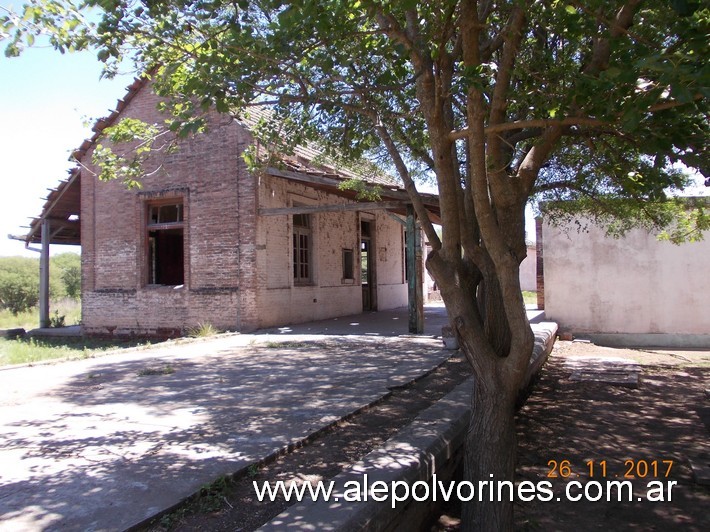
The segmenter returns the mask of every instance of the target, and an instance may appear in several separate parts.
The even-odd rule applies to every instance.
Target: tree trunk
[[[522,385],[532,351],[534,338],[527,320],[520,290],[518,269],[482,273],[474,268],[467,268],[456,256],[449,258],[443,253],[432,252],[426,265],[439,284],[452,324],[456,331],[462,351],[473,368],[474,382],[472,397],[472,414],[465,444],[464,481],[471,483],[461,488],[462,499],[471,498],[463,502],[462,529],[472,531],[509,531],[513,529],[513,500],[515,493],[514,480],[517,448],[514,412],[519,390]],[[503,287],[509,297],[514,297],[514,301],[505,301]]]
[[[489,381],[484,384],[480,377],[475,377],[472,397],[472,414],[465,444],[464,471],[464,479],[473,483],[473,500],[463,503],[462,530],[469,531],[513,531],[513,504],[510,493],[515,493],[514,481],[517,446],[514,415],[515,395],[498,383]],[[502,480],[510,483],[502,486],[499,497],[499,484]]]

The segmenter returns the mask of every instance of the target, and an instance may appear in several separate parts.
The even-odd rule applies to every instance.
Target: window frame
[[[143,286],[156,288],[163,287],[175,287],[186,286],[187,282],[187,221],[186,202],[184,196],[173,196],[160,198],[144,198],[143,235],[145,244],[142,262],[144,266]],[[155,245],[155,237],[150,234],[161,231],[174,232],[178,229],[181,233],[182,247],[182,266],[182,283],[155,283],[157,275]],[[155,208],[161,209],[173,205],[178,206],[176,219],[168,221],[155,221],[151,219]]]
[[[292,267],[292,277],[294,286],[308,286],[314,283],[313,247],[314,243],[312,226],[313,222],[311,214],[303,213],[305,214],[294,214],[291,219],[292,225],[291,236],[292,234],[292,255],[291,259]],[[306,223],[297,223],[298,218]],[[305,250],[302,248],[305,241]]]

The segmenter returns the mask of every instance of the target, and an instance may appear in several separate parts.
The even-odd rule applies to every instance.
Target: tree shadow
[[[707,367],[683,367],[656,365],[641,366],[641,376],[638,389],[596,382],[572,381],[570,377],[572,366],[564,365],[565,358],[551,357],[539,384],[518,416],[519,460],[518,479],[535,482],[550,481],[556,498],[548,502],[536,500],[516,503],[516,524],[521,530],[601,530],[631,529],[636,530],[710,530],[710,516],[706,510],[710,502],[710,490],[694,482],[688,459],[710,459],[708,444],[709,425],[700,417],[707,401],[704,395],[708,374]],[[602,484],[602,499],[594,502],[586,501],[571,502],[566,499],[565,488],[574,481],[582,485],[569,485],[573,496],[585,495],[584,488],[591,480]],[[610,492],[612,500],[607,502],[607,481],[627,481],[633,486],[632,501],[618,501],[615,488]],[[664,499],[654,502],[646,500],[651,481],[662,482]],[[597,486],[590,486],[590,496],[598,497]],[[667,486],[670,481],[678,482],[671,489],[670,499]],[[560,470],[564,460],[570,469]]]
[[[289,343],[272,346],[224,347],[190,356],[188,347],[175,347],[175,355],[145,356],[129,359],[96,359],[49,387],[45,394],[28,397],[26,403],[12,407],[0,400],[4,437],[0,453],[4,465],[0,477],[0,525],[30,529],[63,528],[97,528],[124,529],[172,506],[222,475],[231,474],[388,394],[388,390],[425,373],[449,357],[434,339],[361,339],[333,338],[325,341]]]

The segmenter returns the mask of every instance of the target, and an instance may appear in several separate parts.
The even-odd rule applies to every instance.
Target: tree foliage
[[[39,301],[39,280],[40,276],[39,259],[19,257],[1,257],[0,262],[0,307],[7,309],[16,314],[29,310],[37,306]],[[81,286],[80,261],[80,256],[73,253],[66,253],[55,256],[50,259],[50,299],[59,299],[64,297],[79,298]]]
[[[272,116],[289,125],[289,142],[316,141],[328,152],[378,159],[402,180],[432,247],[426,266],[438,283],[461,345],[476,374],[466,464],[467,478],[512,478],[514,466],[513,410],[534,343],[523,307],[517,272],[526,252],[523,212],[530,198],[546,199],[551,207],[579,198],[576,209],[614,220],[622,231],[637,224],[665,228],[683,209],[665,200],[669,190],[682,189],[689,178],[675,169],[680,163],[708,176],[709,7],[689,0],[566,0],[440,0],[421,2],[414,0],[193,0],[166,1],[114,0],[34,0],[17,17],[5,16],[0,27],[8,42],[6,53],[14,55],[44,32],[59,51],[93,48],[111,76],[123,59],[134,62],[139,72],[148,72],[170,118],[158,130],[184,136],[202,130],[208,109],[242,116],[254,105],[270,105]],[[467,505],[465,519],[468,527],[508,529],[511,525],[511,504]],[[442,231],[439,237],[417,193],[415,176],[433,176],[439,191]],[[131,158],[109,160],[107,176],[124,177]],[[273,129],[260,128],[266,142],[279,143]]]
[[[57,277],[61,282],[63,293],[62,295],[74,299],[79,299],[81,295],[81,257],[74,253],[63,253],[50,258],[50,284],[52,277]]]
[[[14,257],[0,259],[0,305],[4,308],[9,310],[15,315],[30,309],[38,304],[39,292],[39,273],[37,260]]]

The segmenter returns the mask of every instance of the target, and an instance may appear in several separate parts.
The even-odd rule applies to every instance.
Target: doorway
[[[375,257],[373,250],[374,232],[374,222],[361,220],[360,226],[361,238],[360,251],[362,298],[363,311],[372,311],[377,309],[376,290]]]

